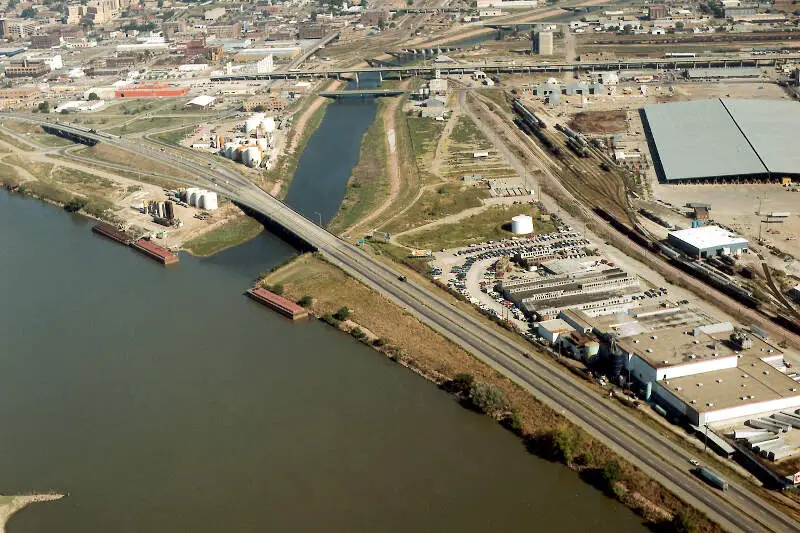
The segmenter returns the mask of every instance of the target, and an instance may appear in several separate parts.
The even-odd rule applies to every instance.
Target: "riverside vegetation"
[[[635,511],[648,523],[668,531],[691,532],[722,532],[719,527],[584,431],[536,399],[526,391],[432,330],[402,309],[324,260],[317,254],[305,254],[263,276],[259,282],[308,308],[316,316],[434,383],[453,396],[465,407],[491,417],[520,438],[530,453],[565,465],[586,481]]]

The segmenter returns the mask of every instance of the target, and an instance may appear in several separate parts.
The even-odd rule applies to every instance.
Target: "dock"
[[[285,298],[269,291],[263,288],[248,289],[247,293],[251,298],[269,307],[283,315],[294,320],[308,317],[308,311],[304,308]]]
[[[158,261],[167,266],[178,263],[179,260],[177,255],[162,247],[146,239],[139,239],[132,244],[133,248]]]

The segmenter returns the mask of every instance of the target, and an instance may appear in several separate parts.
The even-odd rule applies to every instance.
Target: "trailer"
[[[718,474],[706,467],[701,467],[695,470],[696,474],[707,483],[712,486],[721,490],[726,491],[728,490],[728,482]]]

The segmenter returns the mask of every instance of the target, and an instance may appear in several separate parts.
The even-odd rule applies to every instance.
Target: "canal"
[[[91,222],[36,201],[0,192],[0,428],[0,494],[53,490],[69,493],[62,501],[28,507],[9,522],[9,533],[179,532],[350,531],[524,531],[603,532],[646,531],[634,514],[587,485],[566,468],[529,455],[518,439],[488,419],[464,409],[433,385],[318,321],[291,323],[241,295],[257,273],[292,256],[296,250],[267,232],[247,243],[203,260],[182,254],[179,266],[165,269],[145,257],[90,232]],[[306,175],[293,183],[288,195],[296,207],[330,217],[347,177],[339,174],[338,153],[307,161],[303,155]],[[309,143],[308,151],[348,136],[361,139],[363,123],[328,115]],[[315,201],[307,199],[324,186],[331,189]],[[354,102],[332,103],[329,113]],[[364,102],[365,118],[374,103]],[[327,126],[332,116],[338,128]]]

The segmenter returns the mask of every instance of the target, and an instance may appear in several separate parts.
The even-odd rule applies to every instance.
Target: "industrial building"
[[[633,296],[641,292],[639,278],[618,268],[532,278],[528,278],[504,281],[501,286],[502,293],[520,308],[541,320],[553,318],[563,311],[573,309],[578,309],[590,314],[598,315],[612,313],[625,310],[635,305]]]
[[[553,55],[553,33],[548,31],[539,31],[535,37],[535,50],[538,55],[543,56],[549,56]]]
[[[779,181],[784,177],[800,176],[800,153],[795,148],[796,126],[800,121],[800,103],[789,101],[774,101],[722,99],[707,100],[650,105],[643,107],[643,121],[650,145],[655,167],[660,179],[669,183],[695,182],[701,180],[750,181]]]
[[[668,243],[694,258],[706,258],[721,255],[738,255],[748,250],[748,241],[718,226],[709,225],[675,231],[668,232]]]
[[[777,368],[783,363],[783,355],[780,350],[763,339],[747,332],[735,330],[729,322],[688,329],[680,327],[614,339],[612,346],[612,355],[624,358],[624,367],[631,379],[648,388],[658,403],[674,412],[684,416],[693,424],[700,425],[728,422],[800,406],[800,385]]]

